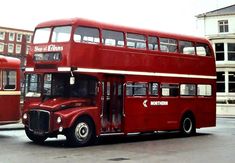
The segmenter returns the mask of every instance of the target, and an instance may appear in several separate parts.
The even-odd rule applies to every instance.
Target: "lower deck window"
[[[126,91],[126,95],[129,96],[143,96],[147,95],[147,83],[127,83]]]
[[[161,86],[162,96],[170,96],[174,97],[179,95],[179,85],[177,84],[162,84]]]
[[[198,96],[212,96],[212,86],[211,85],[203,84],[199,84],[197,87],[197,92]]]

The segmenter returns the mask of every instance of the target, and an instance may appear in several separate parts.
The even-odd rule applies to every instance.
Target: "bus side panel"
[[[197,128],[206,127],[211,127],[216,125],[216,105],[215,101],[212,97],[204,98],[206,97],[202,98],[199,97],[197,100],[197,106],[199,111],[198,112],[197,118],[196,125]]]
[[[19,121],[20,117],[20,96],[18,95],[3,95],[5,96],[1,96],[0,101],[1,106],[0,109],[0,124],[1,122],[3,123],[9,121]]]

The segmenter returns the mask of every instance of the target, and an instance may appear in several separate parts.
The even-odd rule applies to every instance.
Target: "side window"
[[[177,52],[177,41],[174,39],[164,38],[160,38],[160,50],[163,52],[174,52],[172,53]]]
[[[102,42],[104,45],[113,46],[123,47],[124,45],[124,36],[122,32],[113,31],[109,30],[102,30]]]
[[[195,96],[196,94],[196,85],[194,84],[181,84],[180,87],[180,95],[185,96]]]
[[[175,97],[179,95],[179,85],[177,84],[162,84],[161,87],[162,96],[170,96]]]
[[[16,71],[11,71],[5,70],[7,71],[3,71],[3,89],[6,90],[15,90],[16,88],[16,79],[17,79],[16,75]]]
[[[99,32],[100,31],[96,28],[86,27],[78,27],[75,31],[73,38],[75,42],[81,42],[85,43],[96,44],[100,43]]]
[[[199,84],[197,87],[197,92],[198,96],[212,96],[212,86],[210,85],[203,84]]]
[[[158,38],[157,37],[149,36],[148,39],[148,46],[149,50],[158,50]]]
[[[147,83],[127,83],[126,88],[126,95],[129,96],[143,96],[147,95]]]
[[[208,45],[206,44],[201,43],[197,43],[196,46],[196,51],[197,55],[202,56],[210,56],[210,50]]]
[[[126,37],[127,43],[127,47],[130,48],[142,49],[146,49],[146,39],[144,35],[137,34],[127,33],[127,39]]]
[[[179,41],[179,52],[183,54],[195,55],[195,48],[193,43],[188,41]]]
[[[156,96],[158,96],[158,83],[149,83],[149,95]]]

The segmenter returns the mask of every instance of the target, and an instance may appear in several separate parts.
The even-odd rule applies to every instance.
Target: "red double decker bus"
[[[216,126],[216,82],[215,59],[211,45],[206,39],[200,38],[125,27],[107,24],[76,18],[73,19],[49,21],[40,24],[36,27],[30,54],[27,59],[24,109],[23,120],[27,136],[35,142],[43,142],[49,137],[53,137],[63,133],[71,144],[81,146],[90,144],[99,136],[111,134],[125,134],[140,132],[149,132],[161,130],[179,130],[186,136],[194,134],[197,128]]]
[[[3,56],[0,55],[0,125],[6,124],[15,123],[19,122],[21,116],[20,115],[20,64],[20,60],[15,58]]]

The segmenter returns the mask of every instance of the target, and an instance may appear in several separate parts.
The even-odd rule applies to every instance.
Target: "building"
[[[0,27],[0,55],[10,56],[18,58],[21,60],[21,66],[23,67],[25,64],[25,58],[29,51],[29,47],[32,39],[33,31],[24,30],[5,27]]]
[[[235,4],[233,5],[205,13],[197,15],[197,23],[198,31],[205,36],[210,40],[214,48],[216,56],[217,84],[217,114],[230,115],[235,115]]]

